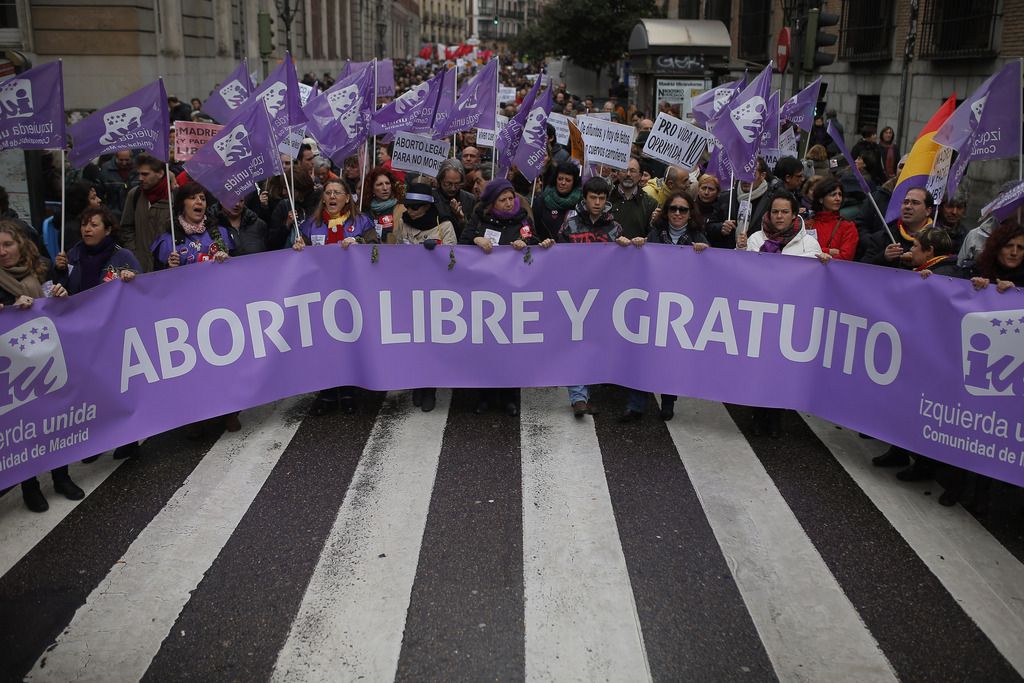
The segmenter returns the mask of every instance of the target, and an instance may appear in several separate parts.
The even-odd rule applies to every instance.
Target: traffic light
[[[840,15],[820,11],[819,9],[810,9],[806,20],[805,39],[803,57],[803,67],[805,71],[814,71],[820,67],[832,64],[835,60],[835,55],[819,51],[820,48],[830,47],[837,42],[838,36],[834,34],[821,32],[821,29],[837,25],[840,19]]]
[[[499,20],[497,16],[494,16],[493,19],[493,23],[496,27],[499,23]]]
[[[270,29],[273,23],[273,19],[268,12],[257,12],[259,50],[261,54],[268,55],[274,52],[274,32]]]

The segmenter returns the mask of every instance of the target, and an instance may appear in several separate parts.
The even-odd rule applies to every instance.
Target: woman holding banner
[[[291,248],[302,252],[306,246],[320,246],[340,244],[343,250],[357,242],[378,243],[379,239],[373,224],[368,217],[360,213],[346,182],[337,177],[327,181],[324,187],[318,210],[298,226],[303,238],[296,241],[294,233],[290,236]],[[324,415],[340,406],[346,414],[356,413],[355,386],[331,387],[321,390],[312,408],[312,415]]]
[[[977,276],[971,279],[976,290],[982,289],[994,282],[998,292],[1002,293],[1014,287],[1024,287],[1024,227],[1011,220],[1003,223],[991,233],[976,261]]]
[[[839,179],[830,175],[817,182],[811,192],[814,215],[811,231],[816,237],[822,251],[837,259],[850,261],[854,260],[859,240],[859,234],[854,223],[842,216],[839,211],[843,204],[843,192]]]
[[[213,218],[207,214],[206,190],[196,181],[188,181],[177,190],[174,197],[173,212],[175,219],[173,243],[171,233],[163,233],[153,243],[151,248],[159,268],[164,267],[172,268],[193,263],[212,260],[224,262],[235,247],[230,235],[220,229]]]
[[[404,193],[404,185],[399,180],[395,172],[388,168],[381,166],[377,166],[368,173],[363,191],[363,208],[368,204],[368,214],[373,222],[379,241],[385,244],[393,231],[396,219],[404,210],[403,206],[398,205],[398,201]]]
[[[581,198],[580,191],[581,184],[580,171],[576,165],[568,161],[557,163],[549,174],[546,185],[533,202],[533,214],[538,230],[545,230],[548,235],[555,236],[562,225],[569,210],[575,209]]]
[[[42,284],[46,276],[46,269],[39,255],[38,249],[19,225],[9,220],[0,220],[0,308],[11,306],[23,309],[29,309],[36,299],[45,297]],[[64,465],[51,471],[54,490],[70,500],[81,500],[84,496],[84,491],[71,480],[68,466]],[[32,477],[21,484],[23,498],[26,505],[32,512],[45,512],[49,506],[36,478]],[[53,284],[49,295],[56,297],[67,297],[67,292],[61,284]],[[27,334],[36,334],[27,330]]]
[[[737,237],[737,248],[755,252],[770,253],[777,253],[794,256],[815,257],[824,265],[830,260],[830,256],[822,251],[817,239],[807,234],[802,217],[798,215],[799,203],[794,195],[784,191],[773,194],[770,198],[770,207],[762,223],[761,229],[748,237],[741,232]],[[754,407],[753,424],[752,430],[755,435],[761,435],[766,429],[770,436],[776,437],[781,434],[781,409],[775,408]]]

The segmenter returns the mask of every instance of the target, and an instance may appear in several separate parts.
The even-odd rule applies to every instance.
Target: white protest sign
[[[662,112],[658,116],[654,126],[650,132],[642,153],[648,156],[691,171],[695,168],[713,136],[704,130]]]
[[[498,92],[498,103],[501,104],[515,102],[517,93],[516,88],[514,87],[500,86]]]
[[[557,142],[562,145],[567,145],[569,142],[569,126],[567,117],[561,114],[552,112],[549,116],[548,123],[555,129]]]
[[[197,123],[181,121],[174,121],[174,155],[175,161],[181,162],[189,160],[199,149],[222,129],[223,125]]]
[[[279,153],[288,155],[293,158],[297,158],[302,143],[305,136],[305,128],[302,126],[296,126],[289,129],[287,137],[278,145]]]
[[[300,82],[298,85],[299,89],[300,104],[304,107],[308,103],[309,99],[312,94],[314,90],[313,86],[310,86]]]
[[[774,169],[775,166],[780,158],[789,155],[779,149],[767,148],[763,148],[759,150],[759,154],[765,161],[769,169]]]
[[[936,155],[926,184],[926,188],[936,199],[936,204],[940,203],[944,195],[949,173],[953,150],[952,148],[943,146]]]
[[[580,115],[581,116],[585,116],[607,121],[611,121],[611,112],[594,112]]]
[[[635,129],[631,126],[609,122],[590,116],[577,117],[576,123],[582,135],[585,146],[587,162],[591,164],[602,164],[618,169],[626,169],[630,158],[633,136]]]
[[[497,137],[501,130],[505,128],[508,122],[508,117],[501,115],[496,116],[497,126],[496,130],[484,129],[477,129],[477,133],[476,142],[478,147],[489,147],[493,148]]]
[[[789,127],[782,132],[779,137],[779,148],[783,151],[785,156],[789,156],[798,157],[798,151],[796,138],[796,134],[793,128]]]
[[[393,169],[435,176],[441,165],[447,157],[450,149],[450,142],[446,140],[433,140],[428,137],[401,132],[396,132],[393,143],[392,164]]]

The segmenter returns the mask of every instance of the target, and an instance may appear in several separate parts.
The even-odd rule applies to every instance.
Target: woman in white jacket
[[[808,234],[802,218],[798,216],[799,202],[793,195],[788,193],[780,193],[771,198],[769,211],[765,216],[761,230],[748,237],[743,234],[737,235],[737,248],[755,252],[778,253],[785,255],[816,257],[824,265],[832,257],[823,252],[815,235]],[[756,436],[766,432],[774,437],[781,435],[781,424],[782,410],[777,408],[753,407],[753,418],[752,431]]]
[[[796,256],[816,257],[824,264],[830,259],[829,255],[822,252],[816,236],[807,233],[802,217],[798,216],[799,202],[791,193],[780,193],[772,197],[769,210],[764,219],[761,230],[748,236],[741,234],[737,237],[737,248],[755,252],[778,253]]]

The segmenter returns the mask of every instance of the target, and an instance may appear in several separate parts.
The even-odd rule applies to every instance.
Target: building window
[[[679,0],[678,7],[678,19],[685,20],[696,19],[700,19],[700,12],[701,0]]]
[[[766,62],[768,58],[768,52],[769,32],[764,28],[771,25],[771,2],[767,0],[740,0],[739,27],[738,58],[755,62]]]
[[[721,21],[725,25],[727,29],[730,29],[732,16],[732,4],[731,0],[719,0],[714,2],[707,2],[705,5],[705,19]]]
[[[865,125],[871,125],[879,127],[880,101],[880,95],[858,95],[856,116],[857,126],[857,139],[859,139],[860,132]]]
[[[955,59],[973,57],[995,57],[998,49],[996,44],[997,22],[1002,16],[996,12],[998,0],[928,0],[921,25],[920,57],[924,59]]]
[[[892,58],[892,38],[894,30],[893,13],[893,0],[843,0],[841,14],[839,55],[840,59],[850,61],[888,60]]]

